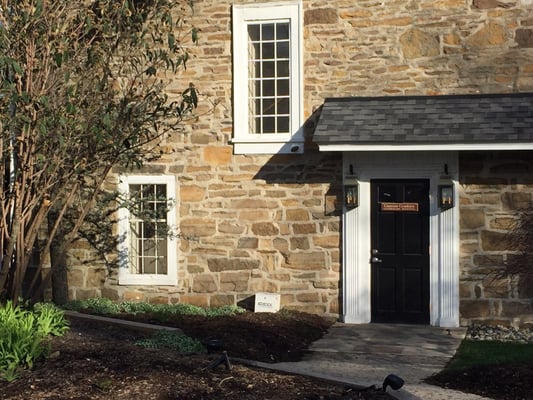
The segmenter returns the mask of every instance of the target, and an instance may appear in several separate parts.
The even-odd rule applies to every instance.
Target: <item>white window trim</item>
[[[301,1],[290,1],[292,2],[233,5],[233,55],[234,111],[234,137],[232,141],[235,154],[252,154],[303,153],[303,107],[302,103],[303,95],[303,74],[302,51],[303,47],[302,34],[302,8]],[[291,134],[250,134],[248,130],[248,80],[242,77],[248,77],[247,30],[248,23],[259,21],[278,21],[281,20],[290,20],[291,34]]]
[[[130,217],[130,211],[126,208],[120,208],[118,212],[118,229],[119,241],[118,246],[119,268],[119,285],[161,285],[165,286],[169,285],[173,286],[177,284],[177,239],[174,237],[169,237],[167,243],[167,275],[153,274],[134,274],[130,272],[129,255],[130,231],[129,221]],[[129,184],[167,184],[167,201],[175,201],[176,197],[176,184],[174,176],[166,175],[161,176],[143,175],[121,175],[119,179],[119,191],[124,195],[129,195]],[[167,224],[170,226],[176,226],[176,206],[174,205],[167,211]]]

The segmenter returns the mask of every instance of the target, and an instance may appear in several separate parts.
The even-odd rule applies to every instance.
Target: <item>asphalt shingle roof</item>
[[[488,142],[505,143],[533,143],[533,93],[510,94],[460,95],[400,97],[363,97],[329,98],[325,100],[314,136],[314,142],[326,145],[333,144],[429,144],[484,143]]]

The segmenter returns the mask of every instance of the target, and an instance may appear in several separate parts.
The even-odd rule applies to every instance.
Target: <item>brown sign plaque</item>
[[[386,202],[382,202],[381,205],[381,211],[386,211],[407,212],[418,212],[419,210],[419,204],[417,203],[398,203]]]

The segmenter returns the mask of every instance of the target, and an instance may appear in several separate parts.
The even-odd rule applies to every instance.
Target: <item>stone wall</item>
[[[116,274],[99,264],[82,265],[77,258],[72,258],[70,273],[70,293],[73,298],[101,295],[117,299],[142,299],[157,302],[183,302],[211,306],[237,303],[259,290],[281,292],[283,306],[315,312],[338,313],[341,282],[341,158],[339,154],[320,154],[311,142],[316,113],[327,96],[435,95],[486,92],[498,93],[533,90],[533,0],[400,0],[396,1],[304,0],[303,99],[307,139],[305,155],[267,156],[234,155],[232,145],[232,99],[231,0],[195,0],[194,14],[186,15],[186,21],[200,30],[200,44],[190,48],[192,56],[187,70],[172,78],[168,90],[171,97],[182,92],[192,81],[199,92],[200,102],[196,118],[170,137],[162,148],[162,159],[144,170],[150,174],[171,173],[178,177],[179,229],[192,240],[181,239],[179,249],[179,284],[175,287],[126,287],[117,285]],[[479,280],[480,256],[493,255],[497,250],[484,248],[484,243],[500,231],[497,226],[513,216],[506,214],[504,199],[516,199],[520,190],[509,178],[501,180],[507,197],[503,197],[495,183],[480,196],[474,194],[481,183],[468,184],[463,187],[464,200],[465,224],[483,223],[478,226],[465,225],[462,234],[462,291],[464,319],[501,315],[514,306],[517,314],[525,310],[518,294],[507,302],[498,298]],[[465,169],[469,158],[477,161],[476,154],[461,156]],[[475,202],[498,198],[498,205]],[[464,179],[483,176],[464,172]],[[83,260],[86,249],[76,249]],[[476,278],[464,278],[467,274],[476,272]],[[255,1],[236,0],[240,4]]]
[[[504,269],[507,261],[515,255],[515,244],[509,241],[509,233],[516,224],[520,210],[529,207],[533,201],[533,157],[527,152],[505,152],[497,153],[487,152],[485,153],[466,153],[461,155],[460,164],[461,175],[460,179],[461,193],[460,210],[461,244],[460,310],[463,324],[488,321],[507,325],[527,320],[527,315],[533,314],[533,289],[531,280],[524,277],[501,278],[499,273]]]

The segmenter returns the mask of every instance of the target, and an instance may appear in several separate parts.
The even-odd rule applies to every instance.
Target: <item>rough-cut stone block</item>
[[[279,230],[277,226],[270,222],[260,222],[252,224],[252,225],[251,229],[254,234],[260,236],[274,236],[278,234]]]
[[[268,220],[270,216],[269,212],[268,211],[259,209],[260,210],[248,210],[240,211],[239,214],[239,221],[246,221],[251,222]]]
[[[293,226],[292,226],[294,234],[309,234],[316,233],[317,229],[316,224],[312,223],[301,223],[297,224],[293,224]]]
[[[239,272],[235,273],[220,273],[220,286],[221,291],[230,292],[242,292],[248,290],[248,284],[250,280],[250,276],[249,272]]]
[[[291,250],[307,250],[310,248],[309,241],[307,237],[292,237],[290,240],[290,246]]]
[[[490,221],[490,228],[500,230],[507,230],[507,231],[511,230],[516,226],[517,222],[517,220],[513,218],[496,218]]]
[[[89,288],[93,287],[98,288],[100,288],[105,281],[107,272],[106,269],[102,268],[87,268],[86,287]]]
[[[325,235],[323,236],[313,236],[313,244],[318,247],[327,248],[338,248],[340,245],[340,239],[339,235]]]
[[[287,262],[287,267],[292,269],[307,270],[319,270],[325,268],[325,254],[322,252],[308,252],[304,253],[290,253]]]
[[[517,29],[516,32],[515,36],[515,40],[519,47],[524,48],[532,48],[533,46],[533,29]]]
[[[87,300],[87,299],[99,297],[98,294],[98,290],[96,289],[85,289],[77,288],[75,291],[75,299],[78,300]]]
[[[230,163],[232,154],[232,147],[228,146],[224,147],[220,146],[209,146],[204,148],[204,160],[207,164],[214,165],[225,165]]]
[[[216,231],[216,221],[203,218],[191,218],[189,219],[183,219],[180,224],[180,231],[183,235],[188,236],[196,237],[197,236],[202,237],[215,235]]]
[[[432,35],[417,29],[411,29],[400,36],[400,41],[402,52],[405,58],[410,59],[414,59],[422,57],[426,57],[437,56],[440,52],[440,46],[438,38]]]
[[[208,260],[208,267],[211,272],[216,272],[238,270],[251,270],[257,268],[259,268],[260,264],[258,260],[250,259],[235,258],[231,259],[227,258],[212,258]]]
[[[533,299],[533,274],[529,273],[529,274],[525,273],[527,274],[523,274],[519,277],[518,286],[518,297],[522,299]]]
[[[288,221],[307,221],[310,219],[309,210],[307,209],[296,209],[292,210],[290,209],[286,211],[286,217]]]
[[[468,299],[472,297],[472,284],[469,282],[461,282],[459,286],[459,294],[461,299]]]
[[[257,249],[259,240],[255,237],[243,237],[238,240],[238,248],[243,249]]]
[[[485,230],[481,232],[481,243],[483,251],[503,251],[512,249],[512,243],[510,243],[508,234],[494,231]]]
[[[533,311],[532,307],[531,302],[527,301],[523,302],[515,301],[502,301],[502,309],[501,314],[505,317],[517,317],[524,314],[531,314]]]
[[[235,234],[239,235],[243,233],[246,227],[242,225],[237,223],[227,222],[223,222],[219,224],[218,229],[219,233]]]
[[[482,9],[488,9],[501,7],[502,8],[508,8],[513,6],[517,3],[516,2],[512,2],[496,0],[473,0],[473,4],[475,8]]]
[[[340,281],[338,280],[321,280],[319,281],[315,281],[313,282],[313,286],[318,289],[339,289],[340,285]]]
[[[485,212],[481,209],[461,208],[460,213],[460,227],[462,230],[465,229],[467,230],[474,229],[481,227],[485,225]]]
[[[255,293],[258,292],[276,293],[279,292],[279,286],[277,283],[266,280],[263,278],[259,278],[261,279],[255,279],[251,281],[251,286],[250,284],[251,291]]]
[[[169,297],[167,296],[155,296],[153,297],[147,297],[147,301],[152,304],[169,304]]]
[[[337,24],[337,12],[335,8],[317,8],[315,9],[310,9],[305,12],[304,19],[304,25],[319,24]]]
[[[210,299],[210,307],[218,307],[230,305],[234,305],[235,303],[235,296],[233,295],[212,295]]]
[[[507,39],[507,33],[504,27],[498,24],[494,23],[488,23],[488,24],[475,33],[467,39],[467,44],[472,47],[481,48],[502,45]]]
[[[123,299],[126,301],[136,301],[140,302],[145,300],[145,296],[143,292],[137,291],[126,290],[123,294]]]
[[[532,194],[525,192],[507,192],[502,195],[502,200],[504,209],[511,210],[519,210],[524,209],[531,205],[532,199]]]
[[[300,293],[296,294],[296,300],[299,302],[309,303],[318,302],[320,299],[319,294],[316,292],[312,292],[308,293]]]
[[[84,287],[85,283],[83,270],[70,268],[71,269],[68,269],[67,275],[68,283],[70,287]]]
[[[199,275],[194,277],[192,290],[196,293],[210,293],[215,292],[218,288],[213,276],[205,274],[203,275]]]
[[[182,295],[181,294],[179,303],[185,304],[189,304],[198,306],[203,307],[208,307],[209,305],[209,297],[205,295]]]
[[[471,318],[488,317],[490,314],[490,305],[489,301],[485,300],[462,300],[460,303],[460,313],[462,318]]]
[[[108,287],[103,287],[101,290],[101,296],[108,299],[115,301],[118,301],[120,298],[118,290],[114,288]]]
[[[189,186],[184,185],[180,187],[180,200],[184,202],[197,202],[203,200],[205,196],[205,189],[201,187],[193,185]]]
[[[510,296],[510,292],[509,281],[506,279],[496,279],[492,277],[488,277],[483,280],[483,294],[485,299],[492,298],[507,298]]]

